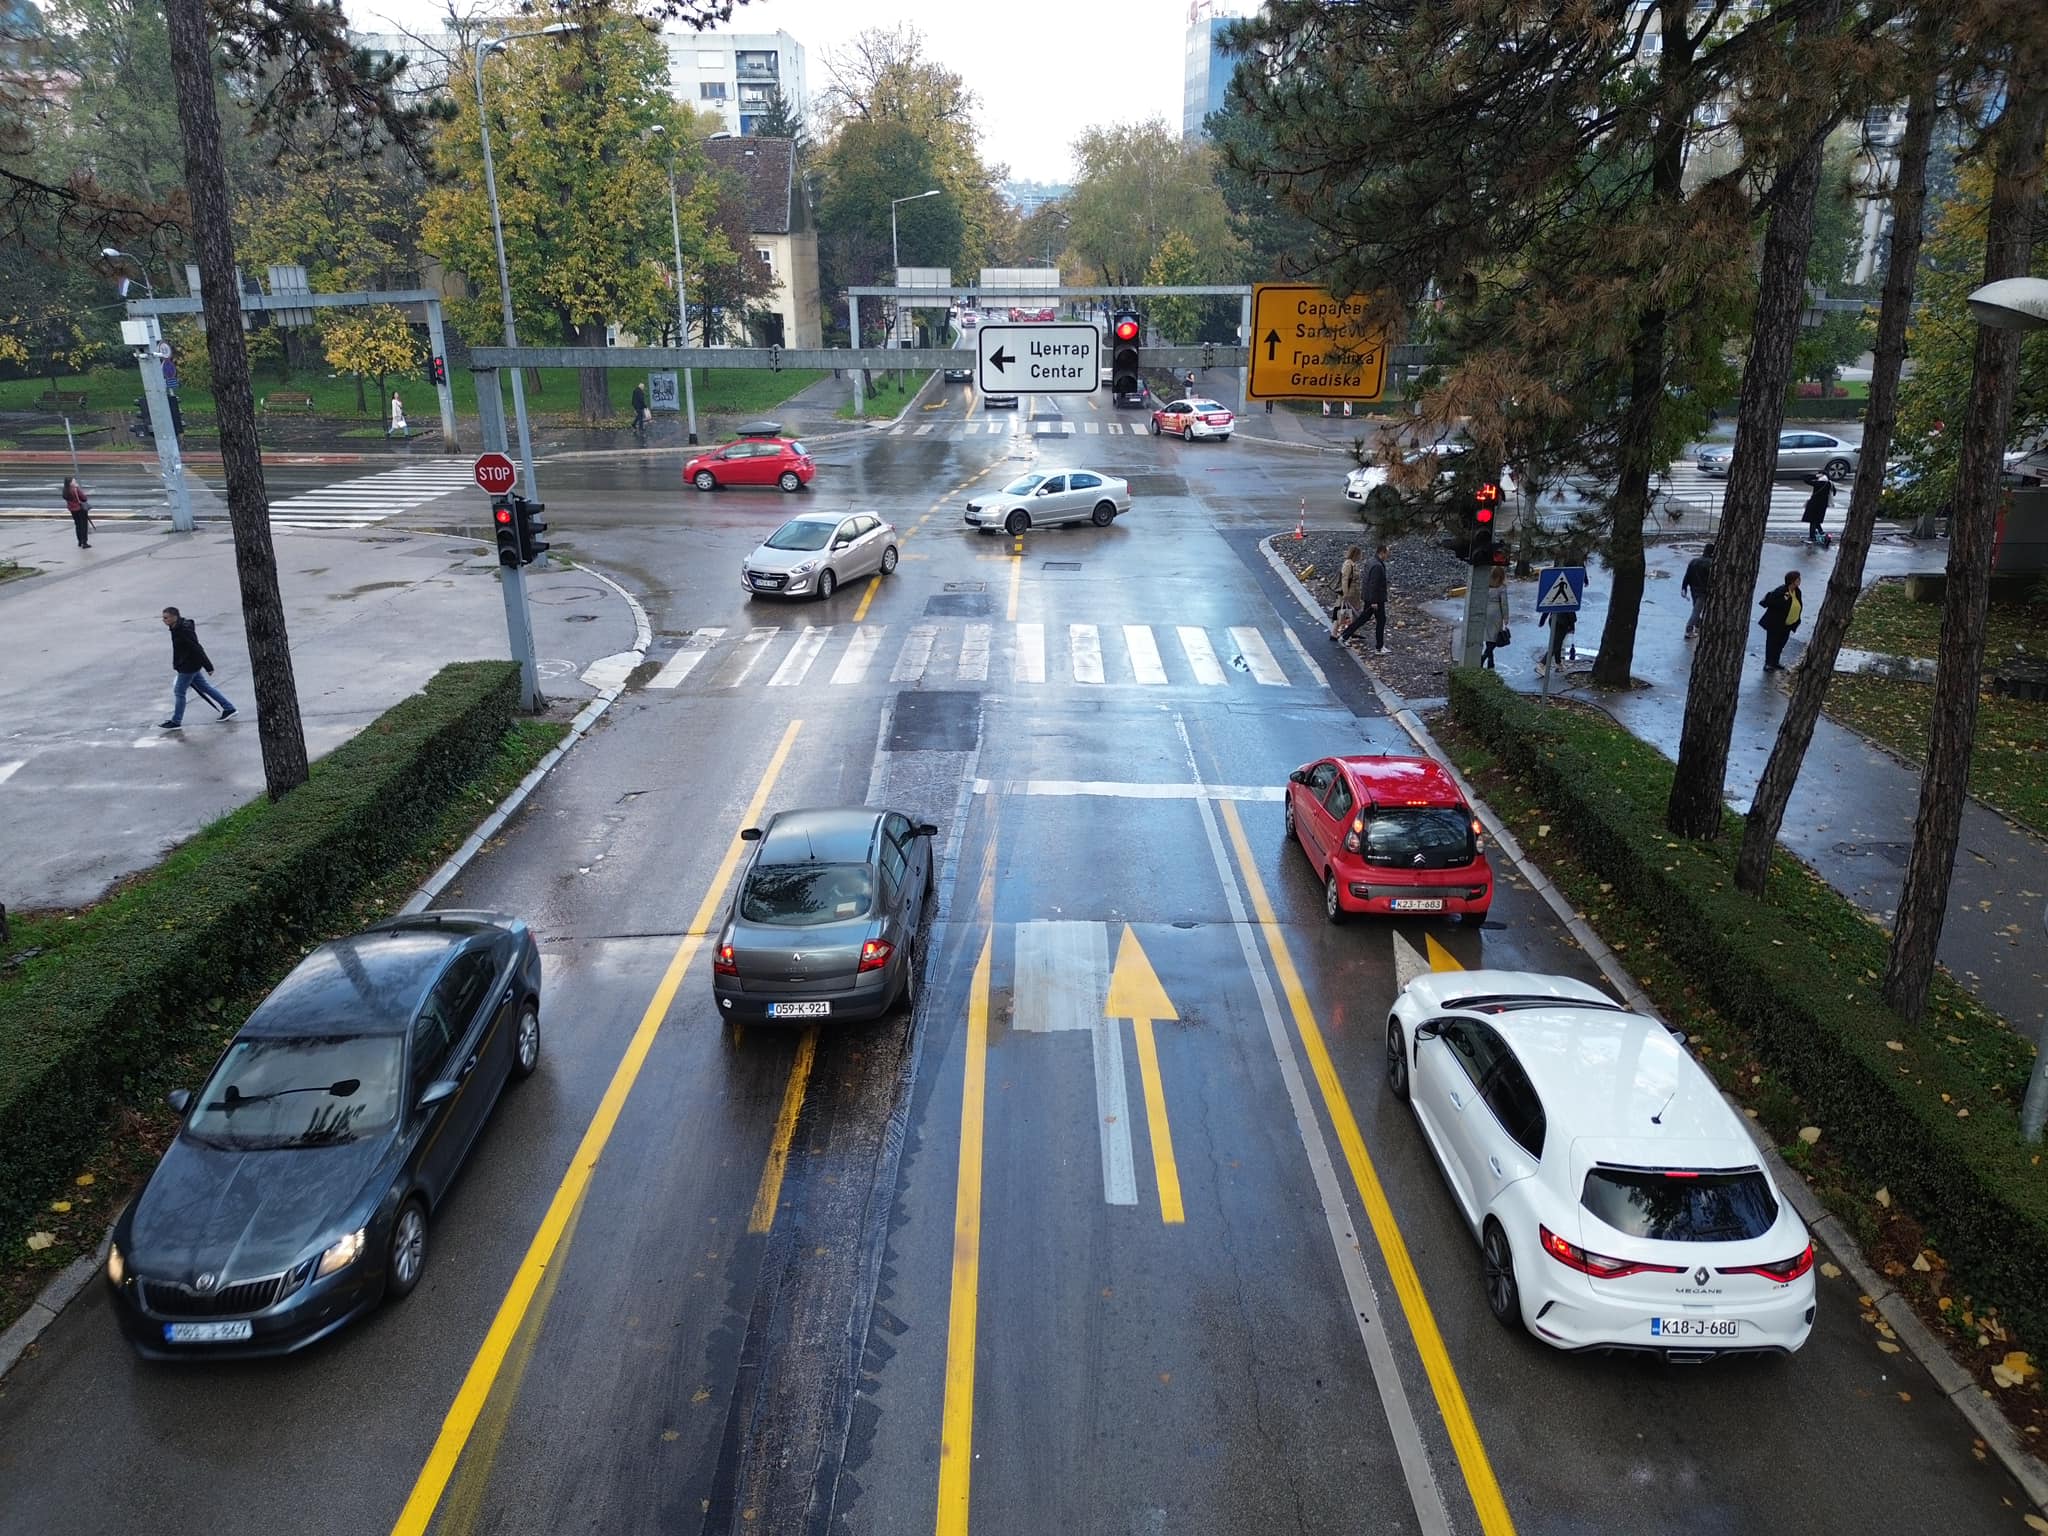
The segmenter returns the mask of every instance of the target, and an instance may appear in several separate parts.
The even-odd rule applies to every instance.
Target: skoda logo
[[[1694,1278],[1697,1285],[1704,1287],[1710,1278],[1710,1272],[1706,1266],[1699,1266],[1694,1272]]]
[[[217,1283],[217,1275],[213,1272],[203,1272],[196,1277],[195,1286],[198,1291],[203,1293],[212,1291]]]

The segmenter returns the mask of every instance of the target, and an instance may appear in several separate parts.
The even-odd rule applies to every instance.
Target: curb
[[[576,716],[564,741],[546,754],[464,842],[399,909],[398,915],[411,915],[427,908],[498,832],[563,756],[584,736],[624,690],[624,673],[619,682],[598,693]],[[79,1256],[44,1287],[18,1320],[0,1334],[0,1383],[26,1352],[82,1292],[105,1263],[114,1224],[112,1220],[92,1254]],[[564,562],[601,580],[625,600],[635,618],[636,634],[633,654],[636,666],[651,643],[651,626],[643,606],[621,584],[586,564]]]
[[[1990,1402],[1991,1394],[1953,1357],[1902,1296],[1867,1263],[1853,1239],[1801,1175],[1787,1163],[1730,1095],[1723,1095],[1743,1120],[1771,1173],[1808,1226],[1811,1235],[1829,1251],[1895,1335],[1903,1351],[1919,1364],[2038,1509],[2048,1512],[2048,1465],[2034,1455],[2018,1432]],[[1377,678],[1354,651],[1344,651],[1364,675],[1387,712],[1427,754],[1449,772],[1492,837],[1632,1010],[1670,1027],[1614,953],[1574,909],[1452,763],[1406,701]],[[1261,552],[1311,616],[1322,619],[1322,609],[1268,541],[1260,541]]]

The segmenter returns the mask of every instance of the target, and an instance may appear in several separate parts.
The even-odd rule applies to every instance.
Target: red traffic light
[[[1135,340],[1139,332],[1139,324],[1135,319],[1125,318],[1117,322],[1114,329],[1115,340],[1127,342]]]
[[[1498,484],[1490,483],[1483,483],[1476,487],[1474,494],[1476,505],[1476,520],[1482,528],[1491,524],[1500,493]]]
[[[1490,524],[1493,520],[1494,510],[1490,504],[1482,503],[1477,510],[1476,517],[1477,521],[1482,527]]]
[[[514,521],[512,510],[507,506],[501,505],[494,508],[494,518],[497,525],[502,528],[510,527]]]

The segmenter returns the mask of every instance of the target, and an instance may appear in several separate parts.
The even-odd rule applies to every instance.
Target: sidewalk
[[[1973,799],[1966,808],[1939,958],[1963,986],[2029,1036],[2048,1018],[2048,962],[2044,962],[2041,927],[2044,896],[2048,896],[2048,846]],[[1818,722],[1779,839],[1839,891],[1885,924],[1891,923],[1917,813],[1919,772],[1823,714]],[[1616,695],[1591,690],[1582,673],[1555,687],[1560,695],[1595,703],[1637,736],[1676,758],[1692,649],[1682,638],[1689,607],[1678,591],[1684,568],[1700,546],[1681,544],[1651,548],[1632,672],[1652,685]],[[1727,799],[1739,810],[1747,807],[1774,741],[1788,694],[1761,673],[1761,631],[1751,628],[1726,779]],[[1836,553],[1796,543],[1766,543],[1756,596],[1777,585],[1787,570],[1798,570],[1817,611]],[[1513,661],[1501,668],[1502,679],[1522,692],[1541,692],[1533,664],[1545,632],[1535,626],[1533,583],[1516,583],[1512,590]],[[1866,580],[1945,566],[1945,544],[1912,545],[1894,537],[1878,543],[1866,565]],[[1605,620],[1609,584],[1593,569],[1575,639],[1595,645]],[[1786,653],[1787,665],[1798,662],[1802,648],[1796,637]]]
[[[15,682],[0,747],[0,901],[17,908],[88,903],[121,876],[153,864],[165,850],[264,789],[231,537],[223,526],[180,536],[153,522],[102,523],[89,551],[77,548],[68,522],[0,523],[0,555],[41,573],[0,583],[0,638]],[[453,661],[505,656],[507,647],[503,604],[492,550],[454,537],[275,530],[273,534],[308,753],[317,759]],[[558,567],[527,571],[543,690],[554,700],[578,705],[598,691],[581,677],[593,661],[631,650],[635,616],[616,590],[588,572]],[[212,680],[239,708],[235,720],[222,722],[196,694],[188,699],[183,732],[160,731],[172,703],[169,640],[159,614],[167,604],[194,618],[217,670]]]

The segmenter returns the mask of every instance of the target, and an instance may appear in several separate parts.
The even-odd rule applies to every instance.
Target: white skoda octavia
[[[1676,1036],[1577,980],[1519,971],[1453,971],[1417,976],[1398,996],[1387,1024],[1387,1079],[1396,1097],[1408,1101],[1481,1248],[1486,1299],[1495,1316],[1559,1348],[1641,1350],[1688,1364],[1731,1352],[1795,1352],[1811,1332],[1815,1306],[1812,1243],[1801,1219],[1775,1188],[1744,1125]]]

